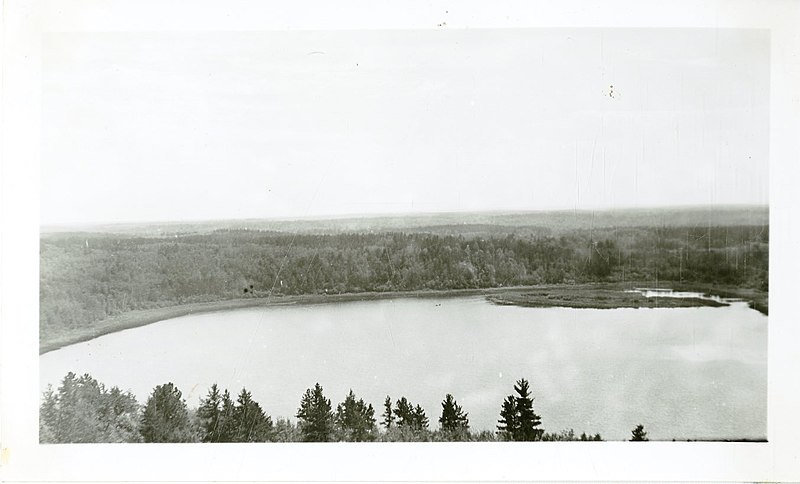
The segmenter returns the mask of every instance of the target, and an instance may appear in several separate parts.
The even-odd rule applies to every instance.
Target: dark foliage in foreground
[[[442,403],[442,414],[439,420],[442,431],[455,432],[468,429],[469,425],[468,414],[464,412],[461,406],[459,405],[451,394],[447,394],[444,401]]]
[[[387,431],[393,426],[395,420],[394,413],[392,407],[392,403],[391,398],[388,394],[384,402],[384,411],[382,415],[382,419],[381,423]]]
[[[144,406],[139,406],[131,393],[124,393],[115,387],[108,391],[88,374],[79,378],[69,372],[56,392],[51,389],[44,393],[40,410],[40,443],[163,442],[355,442],[376,441],[399,442],[430,442],[518,440],[579,441],[601,440],[600,435],[576,437],[572,429],[550,434],[536,428],[541,420],[533,412],[527,380],[517,381],[513,416],[502,417],[517,423],[496,433],[488,431],[470,432],[467,414],[451,394],[447,394],[441,404],[440,429],[431,430],[424,409],[402,396],[393,406],[390,397],[385,400],[384,431],[378,430],[373,408],[351,390],[334,411],[319,382],[305,392],[301,399],[297,414],[297,424],[281,417],[273,424],[272,419],[252,397],[250,392],[243,388],[234,403],[228,390],[221,391],[215,383],[194,412],[189,411],[180,391],[172,383],[156,386]]]
[[[644,426],[642,424],[638,424],[632,431],[632,436],[630,441],[648,441],[647,434],[644,430]]]
[[[221,395],[217,386],[213,384],[206,397],[202,399],[196,415],[201,442],[269,442],[273,435],[273,424],[271,418],[264,412],[259,404],[253,400],[250,392],[243,388],[234,404],[227,389]]]
[[[375,423],[374,410],[371,404],[366,404],[362,398],[357,400],[352,388],[343,402],[337,405],[335,417],[335,421],[339,436],[339,440],[356,442],[365,441],[372,441],[376,439],[376,427]]]
[[[270,440],[272,431],[273,424],[271,418],[267,416],[258,403],[253,400],[250,392],[243,388],[238,397],[233,410],[233,415],[231,429],[231,441],[240,442],[265,442]]]
[[[309,442],[327,442],[333,440],[334,432],[334,416],[331,405],[331,401],[324,396],[322,386],[318,382],[313,389],[308,389],[302,398],[300,406],[297,413],[298,424],[303,440]]]
[[[515,441],[534,441],[541,440],[544,430],[536,428],[541,424],[541,418],[533,411],[533,399],[530,392],[529,383],[526,379],[521,379],[516,382],[514,389],[517,395],[511,395],[507,396],[502,406],[498,428],[499,433],[504,440]]]
[[[428,430],[429,421],[423,409],[419,404],[415,405],[410,402],[406,397],[401,397],[396,403],[394,411],[397,420],[397,427],[403,428],[406,427],[416,431]]]
[[[197,411],[197,417],[199,428],[202,437],[201,442],[222,442],[227,437],[225,416],[223,413],[223,397],[220,393],[217,384],[213,384],[208,393],[207,397],[200,400],[200,405]],[[230,397],[226,390],[225,400],[229,402]]]
[[[188,411],[180,391],[171,383],[166,384],[155,387],[144,408],[141,420],[140,430],[144,441],[156,443],[175,442],[195,442],[196,436],[191,427]]]
[[[40,331],[43,338],[67,333],[77,328],[92,327],[99,321],[128,311],[236,298],[284,295],[504,287],[515,285],[596,281],[674,281],[684,283],[711,283],[768,290],[768,226],[694,227],[650,227],[567,231],[558,236],[503,234],[489,232],[455,236],[429,233],[345,233],[330,235],[292,234],[239,230],[147,237],[107,234],[48,234],[40,238]]]
[[[73,372],[66,375],[57,391],[49,389],[45,392],[40,409],[40,443],[98,443],[139,442],[141,438],[139,431],[139,406],[131,393],[121,392],[116,386],[108,390],[88,374],[78,377]]]
[[[594,436],[583,433],[579,436],[576,436],[573,429],[566,430],[563,430],[557,433],[551,433],[543,432],[541,439],[543,441],[603,441],[599,433],[594,435]]]

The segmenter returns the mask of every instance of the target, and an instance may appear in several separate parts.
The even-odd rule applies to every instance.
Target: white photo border
[[[800,480],[798,433],[800,426],[800,349],[800,326],[790,305],[797,269],[798,230],[795,222],[800,130],[800,3],[789,1],[676,1],[628,0],[508,1],[494,2],[418,0],[399,2],[371,1],[211,1],[144,0],[134,1],[41,1],[11,0],[3,3],[3,106],[1,200],[2,209],[0,335],[0,478],[7,481],[447,481],[552,480],[781,481]],[[771,37],[770,136],[770,247],[771,263],[768,374],[768,443],[683,443],[651,442],[645,445],[622,442],[583,443],[313,444],[106,444],[38,445],[38,308],[39,166],[41,123],[41,38],[48,32],[252,31],[279,30],[373,29],[554,28],[744,28],[769,29]]]

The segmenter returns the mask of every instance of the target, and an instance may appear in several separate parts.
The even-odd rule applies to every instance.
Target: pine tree
[[[414,410],[412,424],[415,430],[427,430],[429,425],[429,421],[427,417],[423,408],[417,403]]]
[[[216,382],[211,387],[206,398],[201,400],[197,413],[198,416],[202,442],[221,442],[222,422],[222,396],[219,391]]]
[[[186,405],[182,398],[181,392],[171,383],[156,387],[146,403],[141,424],[141,433],[145,442],[193,442],[196,437],[192,430]]]
[[[454,398],[451,394],[447,394],[444,401],[442,403],[442,413],[439,421],[442,431],[451,432],[463,430],[467,430],[469,427],[468,414],[464,413],[461,406],[457,404]]]
[[[426,430],[428,427],[428,420],[423,408],[419,405],[416,406],[405,397],[401,397],[396,403],[394,411],[398,428],[399,427],[405,427],[415,431],[422,430]]]
[[[265,442],[269,441],[271,436],[273,425],[271,418],[267,416],[258,403],[253,400],[250,392],[243,388],[237,399],[237,404],[233,412],[233,420],[235,424],[234,441],[239,442]]]
[[[543,430],[535,428],[541,424],[541,418],[533,411],[533,399],[530,395],[529,384],[526,379],[520,379],[517,383],[514,388],[518,395],[516,399],[516,408],[517,412],[519,436],[514,440],[525,441],[531,441],[540,440]]]
[[[632,437],[629,441],[648,441],[647,434],[644,430],[644,426],[642,424],[638,424],[632,431]]]
[[[414,411],[413,406],[406,397],[401,397],[395,404],[394,412],[396,419],[396,423],[398,427],[412,427],[414,420]]]
[[[235,405],[227,389],[223,391],[221,409],[219,418],[218,431],[218,442],[235,442],[236,425],[234,417],[235,409]]]
[[[510,394],[503,402],[500,414],[501,418],[498,422],[497,428],[501,436],[502,437],[507,440],[515,440],[515,437],[518,431],[516,404],[516,399]]]
[[[366,404],[363,399],[356,400],[355,394],[351,389],[343,402],[337,405],[335,420],[338,428],[342,435],[343,440],[350,441],[363,441],[372,440],[372,432],[375,427],[374,409],[371,404]]]
[[[391,398],[387,394],[384,404],[384,412],[382,415],[383,419],[381,423],[387,430],[391,427],[395,420],[394,414],[393,412]]]
[[[332,440],[334,428],[334,418],[330,400],[324,397],[323,390],[320,384],[316,383],[314,389],[307,389],[301,400],[301,403],[296,416],[299,420],[299,427],[304,441],[309,442],[327,442]]]
[[[541,418],[533,411],[533,399],[530,395],[529,384],[525,378],[517,381],[514,389],[518,396],[508,395],[502,405],[498,429],[501,434],[506,440],[519,441],[528,441],[541,440],[544,430],[535,428],[541,424]]]

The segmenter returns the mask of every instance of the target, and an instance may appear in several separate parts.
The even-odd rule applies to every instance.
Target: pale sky
[[[41,177],[41,224],[249,218],[300,217],[352,214],[496,210],[586,209],[649,206],[768,203],[769,91],[769,35],[765,30],[588,29],[440,30],[137,34],[53,34],[45,37],[43,68],[43,143]]]

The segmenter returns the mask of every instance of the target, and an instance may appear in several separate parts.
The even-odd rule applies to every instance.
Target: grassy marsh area
[[[521,292],[510,292],[492,295],[487,298],[492,302],[501,305],[513,305],[525,307],[558,307],[604,309],[625,308],[664,308],[705,306],[716,307],[727,306],[727,303],[701,298],[649,297],[633,292],[627,292],[617,284],[601,285],[587,285],[541,287]]]
[[[721,286],[705,283],[674,283],[674,289],[678,291],[691,291],[714,295],[724,298],[733,298],[746,300],[751,308],[760,312],[765,315],[768,315],[768,292],[766,291],[753,288],[729,286]]]

